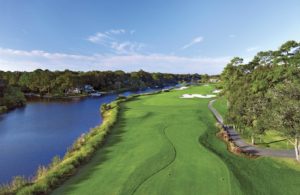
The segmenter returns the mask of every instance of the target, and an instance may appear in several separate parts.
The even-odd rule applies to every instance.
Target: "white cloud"
[[[183,73],[217,74],[221,72],[230,59],[232,57],[220,57],[216,58],[200,57],[185,57],[173,55],[155,54],[150,54],[146,55],[134,53],[130,54],[114,55],[103,55],[99,54],[91,55],[76,55],[61,53],[51,53],[39,50],[26,51],[22,50],[16,50],[4,48],[0,48],[0,70],[8,70],[31,71],[37,69],[37,68],[53,70],[62,70],[67,69],[84,71],[91,70],[116,70],[121,69],[125,71],[135,71],[141,69],[153,72],[160,72]]]
[[[183,46],[182,49],[186,49],[198,43],[202,42],[204,38],[200,36],[195,38],[191,41],[191,42]]]
[[[111,48],[116,52],[114,53],[121,54],[130,54],[135,53],[141,50],[144,46],[144,44],[135,42],[125,41],[127,42],[112,42],[111,44]]]
[[[248,52],[254,52],[258,50],[260,48],[257,46],[253,47],[250,47],[245,50]]]
[[[94,35],[88,37],[87,40],[93,43],[100,44],[104,44],[110,41],[111,39],[112,41],[112,36],[111,38],[108,34],[99,32]]]
[[[95,35],[89,36],[87,40],[95,44],[99,44],[111,50],[115,53],[120,54],[126,54],[135,53],[139,51],[146,46],[145,45],[145,44],[137,42],[135,42],[124,40],[120,40],[118,36],[119,35],[128,33],[131,35],[135,33],[135,30],[132,30],[128,31],[124,29],[112,29],[103,33],[101,32],[96,33]]]
[[[126,30],[124,29],[112,29],[108,31],[107,30],[106,34],[116,34],[114,35],[125,34],[126,32]]]

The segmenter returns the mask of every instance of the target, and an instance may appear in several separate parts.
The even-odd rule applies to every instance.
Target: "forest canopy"
[[[271,129],[279,132],[289,140],[294,145],[297,159],[299,160],[300,115],[300,42],[292,41],[288,41],[274,51],[265,51],[259,52],[251,61],[245,64],[243,59],[238,57],[233,58],[229,64],[225,68],[221,76],[222,83],[224,88],[224,94],[228,101],[228,112],[226,117],[227,123],[233,124],[241,133],[246,130],[250,131],[253,145],[255,142],[255,137],[262,134]]]
[[[135,72],[127,73],[123,71],[101,71],[79,72],[67,70],[63,71],[51,71],[38,69],[32,72],[18,72],[20,71],[13,72],[7,71],[9,72],[0,71],[0,112],[3,112],[9,109],[20,106],[25,105],[25,99],[24,94],[36,94],[40,96],[48,95],[48,97],[52,96],[59,97],[70,95],[77,89],[81,89],[85,86],[89,86],[93,89],[104,92],[111,91],[134,90],[149,87],[161,87],[170,85],[174,85],[180,82],[198,82],[201,77],[199,74],[179,74],[157,73],[150,73],[142,70]]]
[[[91,85],[97,90],[104,91],[124,89],[137,89],[146,87],[170,85],[175,84],[181,81],[184,82],[189,82],[194,79],[199,80],[201,75],[195,74],[175,74],[153,73],[149,73],[142,70],[136,72],[126,73],[122,71],[101,71],[77,72],[68,70],[62,71],[52,71],[38,69],[32,72],[0,72],[0,78],[1,78],[7,81],[8,85],[20,87],[23,92],[32,92],[42,94],[53,93],[65,93],[68,89],[78,87],[85,85]]]

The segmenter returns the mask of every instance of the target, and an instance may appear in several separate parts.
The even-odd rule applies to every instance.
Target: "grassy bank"
[[[161,194],[295,194],[299,192],[300,178],[300,171],[295,168],[291,160],[289,165],[283,160],[279,161],[269,158],[250,159],[237,156],[228,152],[225,143],[215,136],[217,131],[214,118],[207,107],[209,99],[183,99],[179,98],[183,93],[195,94],[193,93],[209,94],[214,87],[208,86],[201,86],[179,91],[173,91],[150,96],[141,96],[132,101],[121,104],[120,117],[113,129],[111,134],[104,147],[96,153],[89,163],[85,166],[73,177],[56,190],[53,194]]]
[[[0,190],[0,194],[10,194],[8,193],[16,194],[42,194],[51,192],[52,189],[59,185],[76,172],[78,168],[83,164],[87,162],[99,147],[103,145],[105,138],[115,123],[116,122],[119,110],[119,104],[126,99],[121,99],[104,106],[101,110],[103,117],[103,121],[101,125],[93,129],[88,133],[81,136],[73,145],[68,151],[62,159],[55,157],[50,165],[43,167],[39,168],[33,181],[27,182],[23,179],[18,176],[17,180],[12,181],[12,184],[8,186],[3,186]]]

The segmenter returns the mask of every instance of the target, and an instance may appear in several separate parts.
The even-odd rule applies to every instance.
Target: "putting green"
[[[215,121],[207,107],[209,99],[184,99],[178,98],[183,94],[210,94],[214,86],[199,86],[180,91],[174,91],[148,96],[142,96],[121,105],[121,113],[117,124],[113,129],[104,147],[98,150],[93,159],[76,174],[52,194],[151,194],[242,194],[262,192],[266,194],[285,192],[289,188],[292,193],[299,192],[300,171],[295,170],[280,162],[265,158],[253,160],[236,156],[227,152],[225,144],[214,136],[217,130],[214,125]],[[289,177],[288,181],[283,181],[282,185],[278,185],[282,179]],[[273,177],[277,177],[277,181],[273,183]],[[263,169],[268,173],[264,175]]]

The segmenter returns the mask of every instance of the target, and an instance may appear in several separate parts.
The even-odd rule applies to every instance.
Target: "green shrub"
[[[19,88],[15,87],[7,87],[4,92],[4,95],[2,99],[2,104],[4,105],[9,109],[25,105],[26,101],[24,94],[23,94]]]
[[[44,166],[39,166],[37,171],[36,174],[36,178],[38,179],[43,177],[47,174],[48,170],[48,168]]]
[[[52,168],[56,166],[60,164],[59,163],[62,161],[59,156],[55,156],[52,160],[52,161],[50,165],[51,169]]]
[[[0,106],[0,114],[7,112],[7,110],[8,110],[6,106]]]
[[[102,115],[107,111],[111,109],[111,105],[109,104],[104,104],[106,103],[102,104],[101,109],[100,110]]]
[[[126,96],[122,95],[117,95],[119,96],[115,99],[118,100],[122,100],[126,99]]]
[[[27,185],[29,184],[29,182],[25,177],[21,176],[15,176],[11,182],[11,183],[6,185],[2,185],[0,188],[0,194],[6,195],[15,194],[15,193],[18,189],[22,188]]]

